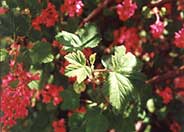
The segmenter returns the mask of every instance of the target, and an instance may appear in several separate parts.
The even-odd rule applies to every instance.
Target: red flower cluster
[[[175,86],[175,88],[184,88],[184,75],[183,77],[179,77],[175,78],[174,82]]]
[[[158,92],[158,95],[163,99],[163,103],[166,104],[168,104],[173,98],[172,92],[171,88],[167,87],[163,90]]]
[[[154,23],[155,24],[150,25],[152,35],[154,38],[158,38],[162,35],[164,30],[164,26],[163,22],[162,22],[159,20]]]
[[[82,106],[78,108],[73,111],[69,111],[68,113],[68,117],[72,116],[73,113],[76,113],[85,114],[87,110],[86,109],[84,106]]]
[[[176,46],[176,47],[180,48],[184,48],[184,27],[180,30],[178,30],[180,31],[175,33],[175,38],[174,42]]]
[[[181,126],[177,123],[179,122],[173,121],[171,125],[170,123],[170,127],[169,127],[172,132],[181,132]]]
[[[184,10],[184,1],[182,0],[178,0],[178,5],[177,9],[181,11]]]
[[[54,132],[66,132],[65,123],[64,119],[60,119],[59,121],[54,121],[52,124],[53,129],[54,127]]]
[[[53,100],[53,103],[55,106],[62,102],[62,99],[60,95],[60,92],[64,90],[65,89],[61,86],[57,86],[52,84],[47,84],[43,90],[42,89],[41,94],[43,98],[43,102],[46,103],[50,103],[51,100]]]
[[[58,41],[55,40],[52,42],[52,46],[58,48],[59,50],[59,52],[61,56],[64,56],[68,53],[64,50],[63,49],[63,45],[58,42]]]
[[[1,15],[5,14],[8,10],[8,9],[1,7],[0,8],[0,15]]]
[[[127,51],[130,52],[137,54],[138,53],[139,55],[142,51],[141,45],[140,45],[139,41],[140,39],[138,35],[137,30],[138,29],[134,28],[121,27],[121,28],[114,31],[114,42],[112,43],[117,44],[119,45],[124,43],[125,46]]]
[[[60,9],[62,11],[60,12],[67,13],[70,17],[79,16],[81,15],[83,11],[83,7],[84,5],[82,1],[80,0],[66,0],[64,1],[64,5],[62,5]]]
[[[65,67],[70,64],[69,63],[68,61],[64,61],[61,66],[60,71],[60,72],[63,76],[65,72]]]
[[[184,86],[184,76],[182,77],[178,77],[174,80],[174,84],[175,88],[180,89],[182,90],[180,91],[179,92],[178,90],[177,95],[183,96],[184,98],[184,90],[183,92]]]
[[[49,2],[46,9],[43,9],[40,15],[41,16],[37,16],[35,19],[32,20],[32,26],[33,26],[35,30],[37,30],[41,31],[40,25],[42,24],[46,26],[47,27],[51,27],[55,25],[55,24],[58,20],[58,15],[59,17],[57,10],[56,12],[55,6],[51,3]]]
[[[125,21],[127,20],[134,15],[135,11],[137,8],[137,7],[136,3],[132,3],[132,0],[124,0],[124,2],[121,2],[123,3],[117,5],[117,13],[119,17],[120,20]]]
[[[87,59],[88,58],[89,58],[92,53],[92,52],[91,48],[86,48],[82,50],[82,51]]]
[[[22,64],[13,65],[14,63],[11,64],[12,72],[8,74],[2,78],[2,86],[1,84],[2,91],[0,91],[1,100],[0,103],[0,111],[4,113],[3,114],[0,118],[0,122],[3,123],[4,127],[8,127],[7,126],[11,127],[16,124],[16,120],[22,118],[26,117],[28,114],[27,106],[28,108],[31,104],[31,99],[33,95],[34,91],[31,90],[28,86],[29,83],[34,80],[39,80],[39,76],[38,74],[34,75],[30,73],[25,71]]]
[[[18,43],[13,43],[13,45],[12,43],[10,47],[11,49],[9,51],[9,55],[11,55],[17,57],[18,56],[20,51],[21,45],[17,44]]]

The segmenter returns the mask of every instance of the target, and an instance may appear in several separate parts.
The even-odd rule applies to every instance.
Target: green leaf
[[[75,114],[71,114],[73,115],[69,117],[68,126],[69,124],[70,132],[85,132],[84,129],[84,114],[78,113],[73,113]]]
[[[37,89],[38,91],[39,87],[39,81],[38,80],[34,80],[29,83],[28,84],[29,88],[32,89]]]
[[[77,31],[77,33],[80,37],[81,39],[83,48],[93,48],[97,46],[98,46],[98,45],[101,40],[100,36],[98,32],[97,28],[95,24],[86,24],[85,26]]]
[[[53,59],[53,57],[51,53],[51,45],[49,43],[39,42],[37,43],[36,43],[32,49],[31,48],[30,55],[31,59],[33,63],[34,64],[47,63],[52,61]]]
[[[154,113],[155,111],[155,104],[153,98],[150,98],[147,102],[146,104],[147,108],[150,113]]]
[[[95,53],[91,55],[90,54],[89,60],[92,68],[94,68],[94,64],[96,59],[96,53]]]
[[[79,37],[79,36],[76,35],[72,33],[70,33],[66,31],[63,31],[59,33],[56,35],[56,40],[57,40],[64,45],[64,50],[71,51],[75,51],[77,49],[82,49],[80,48],[82,45],[82,43]]]
[[[122,106],[125,102],[130,95],[133,90],[133,85],[131,83],[126,77],[119,73],[114,72],[110,72],[108,77],[109,89],[109,96],[110,96],[109,98],[110,102],[114,108],[118,109],[119,110],[120,110]]]
[[[108,64],[104,64],[104,63],[103,61],[104,66],[105,66],[110,69],[113,69],[111,70],[118,72],[131,74],[129,73],[136,71],[140,71],[141,67],[140,63],[133,54],[129,52],[126,55],[126,50],[124,46],[123,45],[121,46],[115,47],[115,52],[113,56],[112,54],[110,61],[109,59]]]
[[[65,71],[65,75],[69,77],[77,77],[77,81],[79,84],[86,79],[87,76],[91,75],[91,70],[89,66],[86,66],[86,59],[84,55],[81,51],[76,51],[78,52],[74,52],[69,54],[65,56],[65,58],[70,64],[66,67]]]
[[[70,63],[76,65],[86,65],[86,60],[85,55],[80,51],[76,51],[78,52],[74,52],[69,54],[65,56],[65,59]]]
[[[59,32],[55,37],[59,42],[63,44],[64,51],[65,50],[66,50],[70,52],[72,51],[81,50],[85,48],[92,48],[96,47],[101,40],[100,36],[95,25],[93,24],[88,24],[84,26],[84,28],[79,29],[76,34],[71,33],[66,31]]]
[[[82,92],[84,92],[86,90],[86,86],[84,82],[80,83],[80,84],[76,82],[75,82],[73,86],[75,92],[79,94]]]
[[[19,82],[18,78],[17,80],[11,81],[9,85],[13,88],[16,88],[18,86]]]
[[[102,61],[103,62],[102,64],[110,71],[108,77],[107,83],[107,87],[109,91],[109,98],[110,102],[115,109],[120,110],[125,106],[125,102],[132,100],[135,95],[137,96],[139,94],[135,93],[140,90],[138,90],[136,91],[134,84],[135,83],[140,82],[140,79],[144,77],[140,72],[141,68],[140,62],[138,61],[134,55],[128,52],[127,54],[124,46],[123,45],[121,46],[115,47],[114,54],[110,58]]]
[[[6,49],[0,49],[0,62],[1,62],[5,61],[8,56],[8,53]]]
[[[21,15],[17,13],[18,14],[14,13],[17,11],[8,10],[10,11],[4,15],[0,15],[0,35],[3,36],[8,36],[15,35],[19,36],[28,35],[27,32],[28,34],[29,25],[28,20],[29,20],[28,16],[24,15]],[[13,9],[16,10],[16,8]]]
[[[54,56],[51,54],[50,53],[47,57],[42,60],[43,63],[48,63],[53,61],[54,60]]]
[[[62,93],[61,91],[61,95],[63,99],[63,101],[60,107],[62,110],[73,110],[79,107],[80,103],[80,95],[74,92],[73,89],[68,89],[64,90]]]
[[[86,119],[86,131],[84,132],[105,132],[107,131],[109,127],[109,123],[107,118],[103,114],[100,110],[100,109],[91,108],[91,110],[87,112],[85,119]]]

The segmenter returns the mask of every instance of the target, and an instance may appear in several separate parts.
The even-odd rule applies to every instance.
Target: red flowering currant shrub
[[[0,132],[112,132],[184,132],[184,25],[184,4],[183,0],[75,0],[1,0],[0,3],[0,106]]]

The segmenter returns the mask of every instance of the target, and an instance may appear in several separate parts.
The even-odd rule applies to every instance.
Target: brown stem
[[[153,78],[150,79],[145,82],[147,84],[153,84],[158,83],[165,80],[174,78],[181,75],[184,75],[184,65],[179,68],[175,70],[171,71],[168,72],[162,75],[158,75],[153,77]]]
[[[173,1],[174,0],[163,0],[159,2],[154,4],[149,4],[148,7],[152,8],[156,7],[160,7],[165,4]]]
[[[80,24],[80,28],[81,27],[86,23],[88,22],[95,17],[100,13],[101,13],[101,11],[110,3],[114,1],[112,0],[104,0],[103,2],[99,3],[97,8],[96,8],[85,18],[83,20]]]

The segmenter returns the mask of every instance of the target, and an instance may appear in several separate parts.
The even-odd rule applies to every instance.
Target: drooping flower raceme
[[[164,104],[168,104],[173,98],[172,92],[171,88],[167,87],[162,90],[158,92],[158,94],[162,99]]]
[[[169,127],[172,132],[180,132],[181,131],[181,127],[179,123],[175,121],[173,121],[171,125],[170,123],[170,127]]]
[[[5,14],[8,10],[8,9],[1,7],[0,8],[0,15],[1,15]]]
[[[65,120],[63,119],[58,120],[60,121],[54,121],[52,124],[53,129],[54,127],[54,132],[66,132],[65,124]]]
[[[180,77],[178,77],[174,79],[174,86],[178,91],[177,90],[177,95],[182,96],[184,97],[184,76]]]
[[[174,43],[176,46],[176,47],[180,48],[184,48],[184,26],[182,29],[175,33],[175,38]]]
[[[27,108],[31,106],[31,99],[34,93],[34,91],[29,88],[28,85],[31,81],[35,80],[39,80],[39,76],[38,74],[32,75],[34,74],[25,71],[22,64],[18,64],[15,66],[16,65],[11,65],[12,71],[13,72],[11,72],[2,78],[2,83],[1,87],[2,89],[0,92],[1,99],[0,104],[0,110],[3,114],[0,118],[0,123],[3,123],[3,126],[6,127],[11,127],[16,124],[16,120],[18,119],[25,118],[28,114],[28,110]]]
[[[184,1],[182,0],[177,0],[178,4],[177,7],[178,5],[177,9],[182,11],[183,9],[184,11]]]
[[[80,0],[66,0],[64,1],[64,5],[62,5],[60,9],[61,9],[61,12],[66,13],[70,16],[68,17],[80,16],[81,15],[83,11],[83,7],[84,5],[82,1]]]
[[[55,25],[55,24],[58,20],[58,15],[59,17],[58,13],[55,8],[55,4],[54,6],[53,4],[49,2],[47,6],[47,8],[42,10],[41,14],[34,19],[32,21],[32,26],[33,26],[35,30],[39,30],[39,31],[41,30],[40,25],[42,24],[46,26],[47,27],[51,27]]]
[[[150,25],[152,35],[154,38],[158,38],[162,35],[164,30],[164,25],[162,21],[161,23],[160,19],[158,22],[157,20],[154,24]]]
[[[134,15],[135,11],[137,8],[137,7],[136,3],[132,3],[132,0],[124,0],[123,2],[117,5],[117,13],[119,17],[120,20],[122,21],[126,21],[127,20]]]
[[[141,45],[139,43],[140,38],[139,37],[137,31],[137,29],[132,27],[133,28],[122,27],[121,28],[114,31],[114,42],[112,43],[119,45],[124,44],[128,52],[136,53],[136,52],[140,54],[142,51]]]
[[[47,84],[43,90],[42,90],[41,94],[43,98],[43,102],[46,103],[51,103],[49,102],[53,101],[53,103],[55,106],[62,102],[62,99],[60,95],[60,92],[64,90],[62,86],[58,86],[51,84]]]

